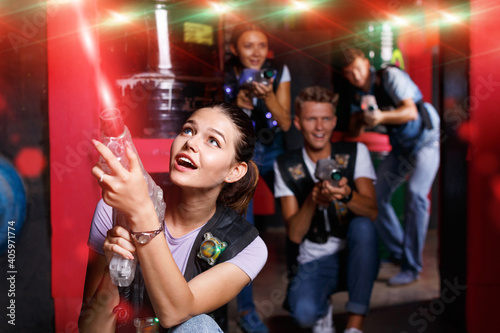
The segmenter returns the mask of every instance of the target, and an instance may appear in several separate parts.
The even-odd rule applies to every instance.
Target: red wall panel
[[[77,332],[76,326],[83,289],[88,250],[86,244],[94,207],[100,195],[98,185],[89,172],[97,159],[90,141],[92,137],[97,138],[98,113],[99,107],[95,84],[96,70],[86,55],[79,38],[79,15],[92,16],[92,1],[83,1],[79,4],[67,3],[58,5],[57,10],[52,7],[52,12],[47,14],[49,110],[51,209],[52,243],[52,296],[54,296],[56,332]]]
[[[426,102],[432,103],[432,86],[433,82],[432,73],[432,49],[438,41],[435,37],[438,33],[437,29],[431,27],[433,22],[431,17],[427,16],[423,16],[418,25],[414,25],[404,26],[400,28],[400,32],[397,38],[397,45],[403,55],[405,65],[405,69],[421,91]],[[415,15],[420,12],[417,6],[412,13]]]
[[[497,313],[500,296],[500,267],[497,262],[500,255],[499,241],[500,237],[500,130],[500,115],[498,108],[500,101],[500,33],[498,27],[498,19],[500,12],[497,1],[490,0],[471,1],[470,39],[471,43],[470,68],[470,124],[469,128],[470,140],[470,165],[468,181],[468,199],[469,203],[468,226],[468,273],[467,326],[470,333],[487,331],[500,326],[500,318]]]

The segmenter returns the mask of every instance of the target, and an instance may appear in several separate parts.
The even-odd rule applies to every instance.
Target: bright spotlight
[[[226,13],[230,11],[230,7],[228,5],[218,2],[212,2],[210,3],[212,7],[216,13],[222,14]]]
[[[397,26],[408,26],[409,24],[408,20],[405,18],[399,16],[393,15],[391,16],[392,22],[393,24]]]
[[[443,18],[445,23],[456,23],[460,22],[460,18],[456,15],[443,11],[440,12],[440,13],[442,17]]]
[[[111,23],[117,23],[115,24],[122,23],[129,23],[131,20],[129,16],[119,13],[113,11],[109,11],[110,14],[112,18],[111,21]]]
[[[310,10],[311,6],[307,3],[303,1],[297,1],[293,0],[291,1],[292,7],[293,9],[297,11],[306,11]]]

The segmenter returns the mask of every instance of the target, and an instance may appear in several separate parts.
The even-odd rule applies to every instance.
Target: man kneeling
[[[304,139],[304,147],[281,155],[275,163],[275,196],[281,198],[282,212],[287,230],[288,239],[287,262],[290,269],[294,268],[289,281],[287,300],[291,315],[301,327],[313,327],[313,332],[335,332],[332,317],[331,295],[339,289],[341,258],[346,258],[346,279],[349,296],[346,309],[349,314],[345,333],[362,333],[363,318],[368,312],[373,283],[378,273],[378,251],[376,231],[373,222],[377,215],[377,207],[374,187],[375,173],[368,150],[364,144],[353,142],[330,143],[331,138],[336,122],[336,96],[324,87],[307,87],[297,96],[294,123],[297,129],[301,131]],[[317,163],[320,159],[328,168],[317,174]]]

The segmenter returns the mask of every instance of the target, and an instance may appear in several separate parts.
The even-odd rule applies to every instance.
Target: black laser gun
[[[340,169],[335,161],[330,159],[321,159],[317,161],[315,173],[315,177],[321,180],[329,181],[332,186],[339,187],[339,182],[342,177],[342,173]]]
[[[363,96],[362,96],[360,105],[362,110],[365,112],[369,112],[370,113],[378,109],[378,106],[375,97],[372,95],[365,95]]]
[[[276,77],[277,71],[273,69],[263,69],[259,70],[247,68],[245,68],[242,72],[239,83],[241,88],[245,88],[250,89],[252,85],[252,82],[256,82],[261,83],[267,86],[270,84],[271,79]]]

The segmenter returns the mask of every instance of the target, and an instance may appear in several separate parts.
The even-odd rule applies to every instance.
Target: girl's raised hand
[[[110,206],[118,210],[128,217],[132,216],[145,207],[152,204],[148,192],[147,184],[144,177],[140,166],[138,157],[128,145],[126,148],[126,155],[129,161],[130,170],[125,169],[107,146],[96,140],[93,140],[93,144],[108,166],[110,170],[110,174],[105,173],[99,161],[92,169],[92,174],[99,182],[99,186],[101,187],[103,200]]]

